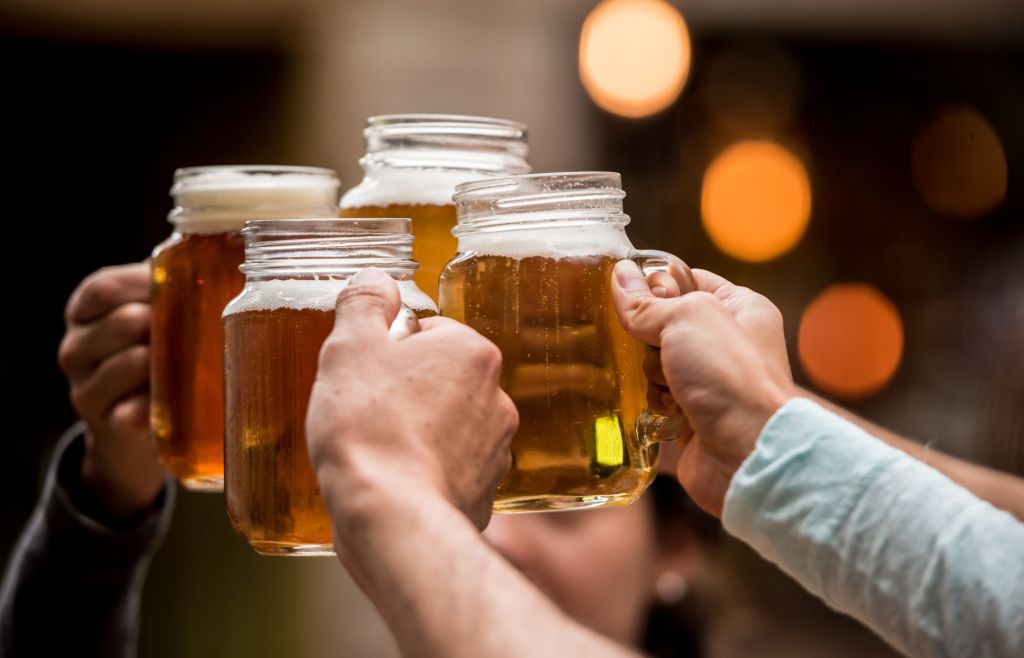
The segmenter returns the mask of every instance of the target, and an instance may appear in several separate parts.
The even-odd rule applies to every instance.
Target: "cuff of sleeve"
[[[811,544],[827,542],[866,488],[885,467],[902,454],[872,437],[856,426],[807,399],[794,398],[781,407],[766,423],[752,452],[737,471],[727,492],[723,508],[722,523],[727,531],[752,545],[767,558],[777,562],[784,552],[792,555],[795,547],[786,545],[793,539],[787,533],[795,520],[813,518],[816,522],[809,531],[816,536],[801,538]]]
[[[85,446],[84,425],[78,422],[59,441],[45,479],[41,503],[47,531],[54,547],[64,547],[76,553],[81,561],[94,566],[108,564],[115,568],[155,550],[167,531],[174,506],[175,486],[172,478],[167,478],[163,489],[148,512],[137,518],[121,523],[101,518],[95,511],[91,512],[80,502],[88,498],[82,495],[82,484],[79,479]]]

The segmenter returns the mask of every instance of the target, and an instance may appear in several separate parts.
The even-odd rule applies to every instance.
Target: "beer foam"
[[[574,225],[565,225],[554,227],[539,227],[526,225],[512,229],[498,230],[484,230],[460,235],[458,239],[458,252],[462,254],[471,252],[476,254],[501,256],[518,259],[530,257],[564,258],[588,256],[611,256],[617,258],[627,258],[632,248],[623,226],[591,222],[581,222]]]
[[[425,169],[408,167],[400,168],[382,169],[375,171],[356,186],[345,193],[340,204],[342,208],[352,208],[368,206],[381,207],[392,205],[453,205],[452,196],[456,185],[466,182],[485,179],[493,177],[484,172],[466,170]]]
[[[278,279],[248,282],[242,293],[228,304],[224,311],[224,316],[247,312],[282,309],[331,311],[335,308],[338,295],[348,285],[348,279],[323,278],[319,279]],[[436,305],[428,295],[417,288],[412,280],[402,280],[397,282],[403,303],[415,312],[424,311],[437,311]]]
[[[326,170],[320,175],[297,173],[250,173],[239,171],[214,169],[176,183],[171,191],[176,207],[169,216],[169,220],[180,228],[191,231],[238,230],[250,219],[291,218],[336,215],[339,181],[333,173]]]
[[[255,205],[303,205],[308,206],[329,205],[335,203],[339,182],[334,176],[291,173],[270,174],[266,173],[245,173],[228,170],[205,173],[176,185],[172,193],[178,205],[184,207]]]

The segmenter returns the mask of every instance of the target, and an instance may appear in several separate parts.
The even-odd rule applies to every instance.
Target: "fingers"
[[[81,384],[73,386],[71,399],[78,413],[87,420],[100,419],[106,417],[120,400],[147,384],[149,375],[149,347],[145,345],[136,345],[121,351],[102,362],[95,372]]]
[[[469,328],[469,327],[451,318],[442,316],[434,316],[430,317],[419,319],[420,325],[420,333],[428,332],[446,328],[461,327]]]
[[[653,294],[640,268],[632,261],[624,260],[616,263],[612,277],[612,287],[613,299],[620,322],[627,332],[635,338],[652,346],[660,346],[660,334],[671,318],[671,305],[677,299],[660,299]]]
[[[123,435],[128,434],[137,434],[143,432],[148,434],[149,426],[150,396],[147,388],[131,394],[113,404],[109,415],[109,425],[113,431]]]
[[[97,368],[102,360],[132,345],[148,343],[151,318],[151,308],[148,303],[132,302],[118,307],[97,321],[83,325],[72,325],[64,336],[58,351],[58,361],[62,370],[73,380],[84,378]]]
[[[655,272],[645,277],[653,295],[660,298],[666,298],[677,297],[680,293],[680,289],[676,280],[668,272]]]
[[[693,289],[714,294],[723,289],[733,287],[734,284],[719,275],[709,271],[700,269],[693,269],[691,272],[695,287]]]
[[[359,349],[370,341],[388,338],[389,328],[399,312],[401,301],[397,283],[386,273],[376,268],[367,268],[357,273],[340,293],[337,300],[335,325],[321,352],[321,367],[328,367],[336,361],[333,355],[337,352],[346,352],[351,348]]]
[[[684,262],[680,259],[673,256],[668,260],[669,264],[669,273],[675,282],[680,292],[679,294],[683,294],[698,290],[698,286],[691,268]]]
[[[151,292],[150,267],[147,262],[120,266],[106,267],[86,277],[70,297],[64,314],[67,324],[81,324],[93,321],[105,315],[114,309],[125,304],[136,302],[149,302]]]
[[[667,387],[654,384],[649,385],[646,393],[647,409],[652,413],[663,416],[678,416],[683,412]]]
[[[657,349],[651,349],[645,356],[642,366],[644,374],[649,382],[663,386],[669,386],[666,378],[662,367],[661,356],[661,351]]]

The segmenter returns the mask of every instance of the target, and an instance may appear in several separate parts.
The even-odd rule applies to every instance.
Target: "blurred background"
[[[1024,476],[1024,4],[1016,0],[604,0],[406,1],[254,0],[1,0],[0,60],[3,71],[4,233],[24,287],[10,286],[9,344],[3,355],[9,427],[0,446],[0,559],[5,560],[35,500],[51,447],[74,418],[55,359],[65,299],[79,280],[99,266],[139,260],[169,233],[167,192],[174,168],[196,164],[267,163],[319,165],[339,170],[345,189],[359,182],[363,120],[375,113],[432,112],[490,115],[528,123],[534,171],[609,169],[623,172],[634,244],[668,250],[769,296],[782,308],[797,381],[888,427],[955,455]],[[394,645],[367,602],[333,559],[259,559],[228,528],[221,496],[181,493],[171,533],[152,567],[144,598],[141,656],[392,655]],[[813,601],[784,576],[736,543],[725,541],[710,552],[708,570],[717,605],[708,632],[711,656],[889,655],[880,641]]]

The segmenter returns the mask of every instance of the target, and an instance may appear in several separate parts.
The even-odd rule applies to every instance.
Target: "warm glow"
[[[663,0],[604,0],[588,16],[583,25],[580,42],[579,64],[582,83],[594,102],[609,112],[631,118],[648,116],[666,108],[680,95],[688,74],[691,60],[691,46],[687,27],[679,12]]]
[[[932,210],[954,218],[969,219],[980,217],[998,207],[1006,196],[1008,176],[1006,157],[998,136],[989,122],[972,107],[965,105],[954,105],[943,108],[929,120],[915,139],[912,156],[912,173],[915,186],[922,199]]]
[[[894,304],[874,287],[858,282],[830,286],[815,298],[805,310],[800,324],[798,342],[799,357],[805,372],[816,386],[834,395],[848,400],[864,398],[883,389],[896,372],[903,350],[903,328],[899,313]]]
[[[734,144],[718,155],[709,166],[703,182],[701,197],[702,224],[717,247],[733,257],[754,262],[763,262],[777,257],[794,247],[803,235],[809,222],[811,207],[811,189],[807,172],[801,161],[780,145],[766,141],[745,141]]]

